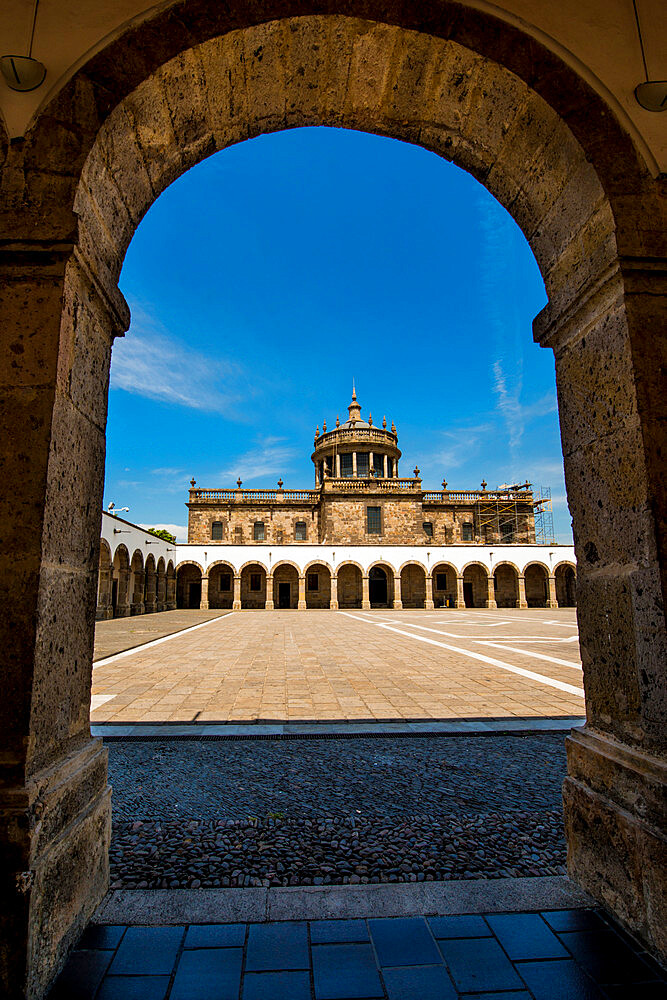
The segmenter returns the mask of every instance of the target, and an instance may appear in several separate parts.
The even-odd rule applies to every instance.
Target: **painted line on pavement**
[[[377,627],[385,629],[415,640],[436,646],[488,664],[537,682],[583,698],[585,690],[534,672],[521,668],[467,649],[450,645],[400,629],[386,623],[378,623]],[[344,611],[340,613],[369,624],[368,620]]]
[[[544,654],[532,651],[504,645],[497,642],[475,639],[476,643],[512,652],[521,655],[536,658],[548,662],[569,667],[574,669],[581,670],[581,663],[566,660],[554,657]]]
[[[127,657],[154,647],[170,640],[184,635],[205,627],[226,617],[230,617],[234,612],[228,612],[227,614],[221,615],[196,625],[185,628],[170,634],[134,647],[132,648],[96,661],[93,664],[93,671],[98,667],[109,664],[123,658]]]
[[[578,636],[568,637],[547,637],[541,636],[537,637],[517,635],[515,636],[495,636],[495,640],[506,640],[525,641],[551,643],[570,643],[578,641]],[[407,622],[400,620],[401,624],[447,636],[451,638],[460,639],[482,641],[478,635],[462,635],[458,633],[453,633],[437,629],[414,622]],[[384,621],[388,624],[395,624],[397,620],[393,619]]]

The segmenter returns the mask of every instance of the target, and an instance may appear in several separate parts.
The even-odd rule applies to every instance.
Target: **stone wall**
[[[271,545],[296,542],[296,522],[306,522],[306,542],[319,542],[319,512],[310,505],[301,506],[291,503],[283,506],[267,505],[238,504],[231,507],[227,505],[218,508],[207,506],[189,505],[188,542],[194,544],[241,544],[256,543],[254,536],[254,522],[264,522],[264,542]],[[212,540],[212,525],[215,521],[223,524],[223,537],[220,542]]]

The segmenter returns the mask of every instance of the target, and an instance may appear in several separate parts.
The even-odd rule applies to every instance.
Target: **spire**
[[[369,415],[368,420],[369,426],[372,426],[373,424],[372,415],[369,411]]]
[[[352,399],[351,403],[348,405],[349,421],[353,424],[361,420],[361,407],[357,400],[355,385],[353,379]]]

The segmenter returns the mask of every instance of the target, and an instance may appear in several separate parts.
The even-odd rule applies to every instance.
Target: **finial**
[[[368,422],[369,426],[372,426],[373,424],[372,414],[369,411],[369,415]]]
[[[278,489],[282,490],[283,486],[283,482],[282,478],[279,478],[278,483],[277,481]]]
[[[322,429],[323,433],[326,433],[327,429],[326,419],[325,421],[324,419]]]
[[[356,396],[356,391],[354,378],[353,377],[352,390],[352,401],[356,401],[357,397]]]
[[[443,490],[446,490],[447,488],[447,480],[443,478],[442,482],[442,486]]]
[[[414,473],[415,478],[419,478],[420,474],[420,470],[418,466],[415,466]]]
[[[396,434],[396,429],[394,421],[392,420],[391,428],[391,432],[394,434]]]
[[[386,416],[387,415],[383,416],[382,426],[386,431],[387,423]]]
[[[336,421],[336,425],[337,429],[340,425],[340,422],[339,415],[337,415]]]
[[[196,479],[195,481],[194,477],[190,480],[190,484],[192,488],[194,488],[196,484]]]
[[[485,491],[487,486],[487,482],[484,480],[482,480],[481,485],[482,490]]]
[[[242,481],[240,477],[237,480],[237,487],[240,489],[242,485]]]
[[[316,428],[315,434],[315,438],[316,440],[319,435],[319,425],[317,425]]]

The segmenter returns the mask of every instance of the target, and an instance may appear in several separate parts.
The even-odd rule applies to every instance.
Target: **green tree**
[[[148,528],[148,532],[157,537],[163,540],[172,544],[176,542],[176,536],[165,530],[166,529]]]

